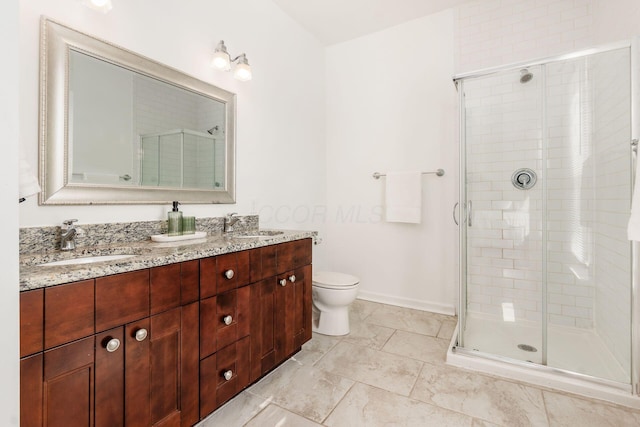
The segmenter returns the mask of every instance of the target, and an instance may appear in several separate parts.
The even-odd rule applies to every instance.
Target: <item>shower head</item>
[[[208,133],[212,135],[219,129],[218,125],[215,126],[207,130]]]
[[[520,74],[521,74],[520,78],[520,82],[524,84],[525,83],[529,82],[533,77],[533,74],[526,68],[522,69],[521,68]]]

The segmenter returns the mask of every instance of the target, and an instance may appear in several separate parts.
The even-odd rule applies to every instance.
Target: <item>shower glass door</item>
[[[542,222],[543,204],[543,99],[541,67],[537,66],[523,71],[507,71],[465,81],[460,89],[464,91],[466,180],[466,235],[466,326],[463,337],[464,347],[485,353],[538,363],[543,363],[543,280]]]
[[[463,139],[462,238],[463,288],[459,345],[465,349],[519,361],[526,361],[629,385],[631,375],[631,246],[626,237],[626,225],[630,209],[631,183],[631,115],[630,48],[622,48],[563,60],[551,61],[524,69],[506,70],[460,81]]]

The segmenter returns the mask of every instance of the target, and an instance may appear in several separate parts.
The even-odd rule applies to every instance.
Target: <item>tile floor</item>
[[[358,300],[351,307],[351,333],[343,337],[331,337],[315,334],[299,353],[201,422],[197,427],[234,426],[278,427],[335,426],[473,426],[581,426],[640,426],[640,412],[579,397],[523,384],[445,365],[445,354],[457,320],[453,317]]]

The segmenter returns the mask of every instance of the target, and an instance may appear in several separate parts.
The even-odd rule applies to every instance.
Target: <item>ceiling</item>
[[[325,45],[329,45],[349,40],[368,34],[456,6],[469,0],[273,0],[280,8]]]

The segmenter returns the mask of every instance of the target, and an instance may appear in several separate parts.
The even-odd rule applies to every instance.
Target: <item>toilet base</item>
[[[320,311],[314,304],[313,308],[312,331],[319,334],[333,336],[341,336],[349,334],[350,330],[349,325],[349,317],[348,306],[342,307],[327,311]]]

